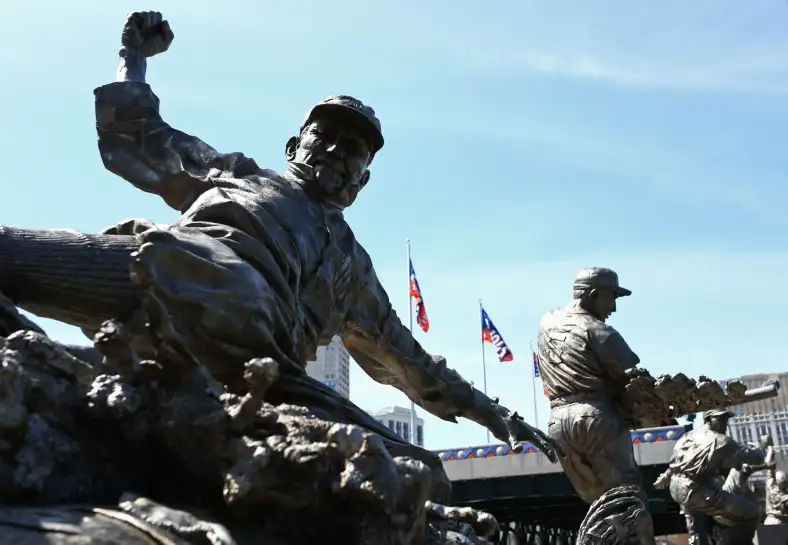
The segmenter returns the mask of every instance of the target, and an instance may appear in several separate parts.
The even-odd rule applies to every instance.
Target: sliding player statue
[[[765,506],[765,516],[764,524],[771,525],[788,524],[788,477],[784,471],[776,469],[775,456],[775,452],[772,439],[770,436],[766,445],[766,458],[767,472]]]
[[[241,153],[221,154],[197,138],[168,126],[159,115],[159,101],[145,81],[147,58],[167,51],[174,37],[171,29],[158,13],[132,13],[124,27],[117,81],[95,90],[99,149],[105,166],[140,189],[158,195],[182,214],[175,225],[163,230],[140,222],[124,224],[98,236],[64,231],[34,231],[5,227],[0,230],[1,290],[23,308],[93,331],[107,318],[133,319],[146,292],[155,294],[163,312],[173,315],[175,331],[193,356],[232,390],[240,383],[243,361],[267,355],[286,367],[300,388],[308,385],[324,394],[329,408],[389,436],[374,420],[345,401],[341,401],[304,374],[305,362],[334,335],[339,334],[356,362],[375,380],[401,389],[416,403],[446,421],[465,416],[487,428],[504,442],[531,441],[552,456],[550,444],[539,431],[519,420],[424,351],[397,316],[367,254],[354,237],[342,214],[370,179],[369,165],[384,144],[380,123],[372,109],[348,95],[332,96],[314,107],[284,148],[289,167],[283,175],[263,168]],[[287,390],[270,394],[282,401],[295,401]],[[144,337],[136,340],[144,350]]]
[[[174,36],[169,24],[156,12],[131,13],[124,26],[116,81],[94,90],[99,153],[107,169],[144,191],[158,195],[181,215],[174,225],[164,228],[143,220],[128,221],[99,234],[0,227],[0,291],[23,309],[82,328],[94,336],[108,320],[116,320],[141,359],[199,362],[229,393],[244,395],[250,387],[244,364],[257,358],[272,358],[282,372],[266,391],[265,402],[303,405],[325,420],[358,425],[379,435],[391,455],[417,458],[434,472],[431,500],[447,502],[450,487],[438,457],[402,440],[355,405],[305,374],[306,362],[335,335],[340,335],[354,360],[376,381],[398,388],[420,406],[443,420],[454,422],[459,416],[475,421],[518,451],[526,440],[556,461],[550,438],[461,378],[441,357],[429,355],[400,322],[367,254],[346,222],[343,214],[370,180],[369,166],[384,144],[381,125],[373,109],[347,94],[328,97],[309,111],[295,136],[285,143],[286,171],[280,175],[240,153],[219,153],[203,141],[169,126],[159,114],[159,100],[146,81],[147,59],[168,51]]]

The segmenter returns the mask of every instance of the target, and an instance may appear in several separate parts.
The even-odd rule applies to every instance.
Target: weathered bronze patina
[[[158,226],[144,220],[127,221],[98,234],[0,227],[0,289],[5,320],[0,398],[0,438],[4,503],[110,502],[83,520],[73,511],[5,512],[5,521],[19,516],[25,529],[43,525],[66,536],[125,530],[128,543],[241,543],[246,528],[263,513],[263,534],[251,532],[255,543],[308,543],[337,537],[343,543],[461,543],[460,526],[486,536],[495,530],[495,520],[482,513],[444,507],[451,489],[438,457],[399,438],[355,405],[305,374],[305,362],[334,335],[339,334],[356,362],[375,380],[398,388],[420,406],[446,421],[469,417],[517,449],[527,440],[555,460],[551,439],[462,379],[441,357],[428,354],[399,321],[367,255],[342,215],[370,179],[369,164],[384,145],[380,122],[371,108],[349,95],[332,96],[314,107],[285,147],[287,170],[282,174],[261,167],[241,153],[220,153],[199,139],[169,126],[159,115],[159,100],[145,81],[147,59],[168,50],[175,35],[159,12],[132,13],[124,24],[117,81],[94,90],[99,149],[106,168],[144,191],[156,194],[182,215],[172,226]],[[94,341],[95,350],[59,346],[16,313],[12,305],[83,328]],[[137,498],[115,503],[123,491]],[[197,506],[212,516],[197,515]]]

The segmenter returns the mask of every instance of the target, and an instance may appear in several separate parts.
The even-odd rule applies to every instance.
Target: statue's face
[[[777,485],[782,491],[786,491],[788,488],[788,478],[785,473],[786,472],[780,471],[775,472],[775,481]]]
[[[714,417],[709,420],[708,424],[711,429],[721,434],[725,434],[727,430],[728,417]]]
[[[368,165],[372,157],[369,144],[361,132],[349,125],[332,118],[317,118],[305,127],[298,139],[293,150],[288,145],[288,160],[306,164],[313,167],[316,179],[327,199],[343,207],[350,206],[369,178]]]
[[[616,303],[617,295],[612,290],[600,289],[595,289],[589,298],[589,311],[600,320],[605,321],[616,311]]]

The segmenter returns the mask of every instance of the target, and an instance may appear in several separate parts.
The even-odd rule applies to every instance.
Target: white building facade
[[[333,389],[346,399],[350,397],[350,355],[339,336],[335,336],[328,345],[319,347],[314,361],[307,362],[306,373],[320,382]]]
[[[774,444],[778,469],[784,470],[788,469],[788,393],[785,389],[788,385],[788,372],[777,374],[760,374],[746,375],[735,379],[740,381],[749,389],[759,388],[769,381],[779,381],[781,387],[777,397],[752,403],[744,404],[728,408],[736,415],[728,421],[728,435],[741,444],[745,445],[749,443],[758,444],[762,436],[767,435],[771,436]],[[763,481],[766,476],[764,472],[757,472],[749,479],[753,484]]]
[[[748,389],[753,389],[762,386],[769,381],[779,381],[781,386],[778,396],[774,398],[757,402],[735,406],[729,409],[736,415],[728,421],[728,434],[737,441],[741,443],[757,443],[762,435],[771,435],[777,452],[788,452],[788,392],[784,389],[788,384],[788,373],[762,374],[746,375],[735,379],[743,382]]]
[[[415,436],[413,444],[422,447],[424,446],[424,421],[415,411],[411,420],[411,409],[395,406],[384,408],[370,414],[378,421],[404,440],[411,442],[411,421],[415,427]]]

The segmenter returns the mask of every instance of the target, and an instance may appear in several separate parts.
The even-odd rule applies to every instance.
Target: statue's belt
[[[594,392],[584,392],[557,397],[550,400],[551,409],[557,408],[577,403],[597,402],[615,404],[610,396]]]

